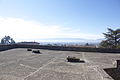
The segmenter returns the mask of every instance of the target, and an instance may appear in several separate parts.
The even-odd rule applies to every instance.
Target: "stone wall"
[[[110,53],[120,53],[120,49],[115,49],[101,48],[92,48],[78,47],[70,47],[56,46],[50,46],[36,45],[20,45],[16,44],[14,45],[0,45],[0,51],[2,51],[15,48],[30,48],[39,49],[43,49],[56,50],[70,51],[75,51],[88,52],[97,52]]]
[[[3,51],[11,49],[16,48],[16,46],[12,45],[0,45],[0,51]]]

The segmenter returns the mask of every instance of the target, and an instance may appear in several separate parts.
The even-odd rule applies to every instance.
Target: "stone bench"
[[[27,51],[32,51],[32,49],[30,48],[28,48]]]
[[[35,53],[40,54],[42,53],[38,50],[33,50],[32,53]]]
[[[68,56],[67,59],[68,62],[80,62],[80,59],[75,57],[72,57]]]

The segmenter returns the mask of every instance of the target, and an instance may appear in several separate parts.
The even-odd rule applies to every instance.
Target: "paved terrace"
[[[45,50],[40,49],[40,50],[42,53],[43,54],[34,54],[31,52],[27,51],[27,49],[23,49],[19,48],[20,49],[13,49],[5,51],[0,52],[0,80],[114,80],[102,69],[105,68],[111,68],[116,67],[115,62],[115,60],[120,59],[120,54],[105,53],[101,53],[83,52],[65,51],[61,51]],[[81,58],[79,59],[85,60],[85,63],[71,63],[66,61],[66,57],[69,56],[75,56]]]

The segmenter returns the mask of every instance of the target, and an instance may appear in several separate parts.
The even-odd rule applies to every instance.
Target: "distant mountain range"
[[[75,38],[47,38],[45,39],[40,39],[40,41],[45,42],[78,42],[91,43],[99,43],[103,40],[105,39],[100,38],[102,39],[98,39],[94,40],[95,39],[91,40],[93,39],[89,39]]]

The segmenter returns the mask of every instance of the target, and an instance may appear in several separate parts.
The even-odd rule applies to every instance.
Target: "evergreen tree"
[[[120,29],[113,30],[113,29],[108,28],[108,32],[104,33],[103,33],[105,37],[106,40],[102,41],[100,44],[101,47],[108,48],[119,48],[120,46]]]
[[[1,44],[7,44],[5,45],[10,44],[14,44],[16,42],[13,40],[14,39],[9,36],[5,36],[5,37],[1,39]]]

